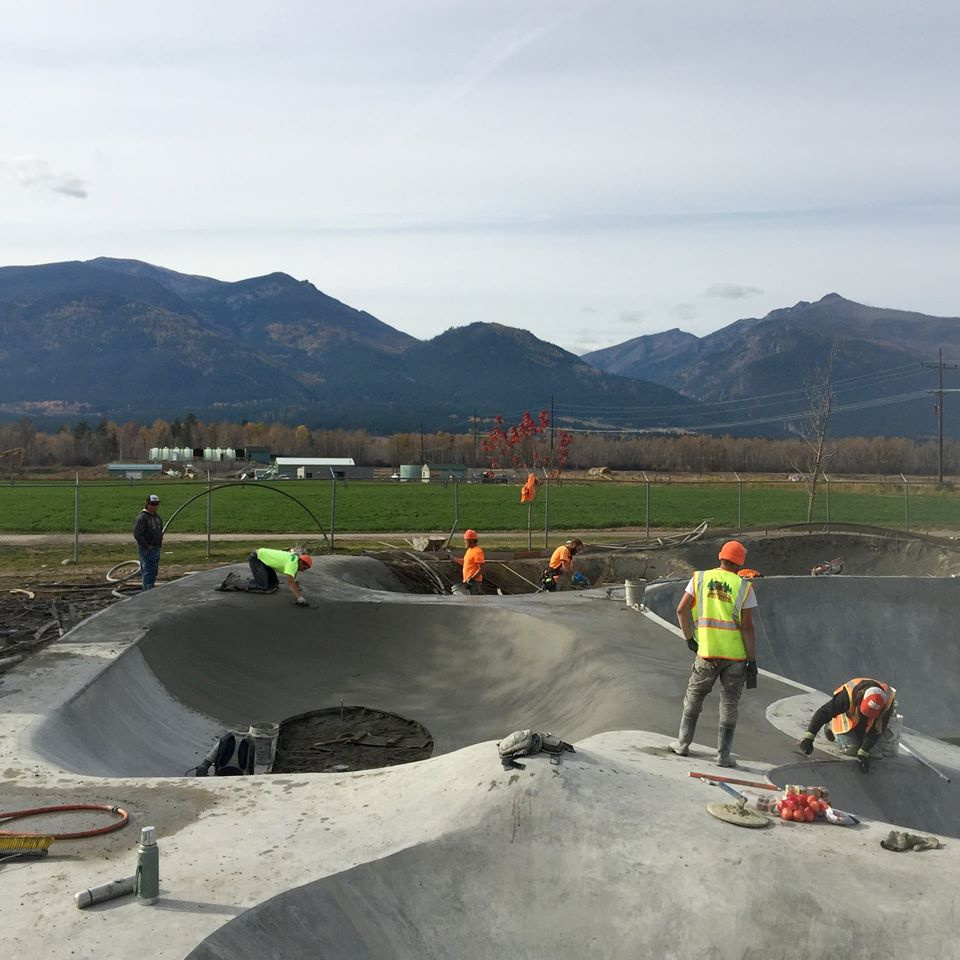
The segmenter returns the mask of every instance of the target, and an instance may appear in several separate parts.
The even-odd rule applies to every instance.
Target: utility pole
[[[944,393],[943,380],[943,369],[957,369],[957,364],[944,364],[942,357],[942,346],[938,351],[938,359],[937,363],[921,361],[921,366],[934,368],[938,369],[938,383],[936,411],[938,418],[938,483],[943,484],[943,397]]]
[[[420,425],[420,459],[421,465],[425,464],[424,439],[423,428],[423,424],[421,420]]]
[[[550,413],[550,439],[551,461],[552,463],[552,455],[554,448],[554,398],[551,394]]]

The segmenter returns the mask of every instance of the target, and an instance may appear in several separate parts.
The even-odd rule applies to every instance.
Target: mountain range
[[[41,422],[101,418],[148,421],[193,413],[203,419],[283,421],[317,427],[363,428],[384,433],[422,429],[461,432],[501,414],[508,423],[556,403],[556,425],[613,430],[703,429],[715,432],[786,434],[807,378],[822,370],[832,349],[837,402],[831,433],[929,435],[936,373],[920,361],[936,361],[939,346],[955,357],[960,351],[960,321],[863,306],[834,295],[735,323],[702,339],[678,330],[643,337],[579,357],[522,330],[493,323],[473,323],[422,342],[282,272],[235,282],[185,274],[134,260],[100,259],[0,269],[0,418],[28,415]],[[874,405],[893,394],[901,398],[886,407]]]
[[[835,435],[930,437],[938,431],[934,410],[941,371],[945,390],[960,386],[955,359],[960,358],[960,320],[863,305],[831,293],[819,300],[772,311],[762,318],[742,319],[701,338],[677,329],[638,338],[584,355],[583,359],[604,371],[668,385],[703,404],[704,423],[746,421],[740,428],[773,434],[796,423],[784,417],[792,410],[808,408],[827,370],[834,399],[829,431]],[[954,435],[960,434],[960,417],[947,394],[944,405],[944,430]]]

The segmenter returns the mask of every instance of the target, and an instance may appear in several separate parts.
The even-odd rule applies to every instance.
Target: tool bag
[[[233,776],[250,775],[254,774],[255,747],[251,736],[228,730],[217,742],[204,760],[195,769],[196,776],[207,776],[212,765],[215,776]]]
[[[500,758],[504,769],[525,769],[525,764],[517,762],[516,757],[533,756],[541,752],[558,755],[566,751],[575,752],[574,747],[548,731],[540,732],[529,729],[523,729],[512,733],[497,743]]]

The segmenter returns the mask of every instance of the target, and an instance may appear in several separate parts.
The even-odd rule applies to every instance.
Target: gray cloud
[[[53,170],[48,162],[32,155],[10,159],[0,159],[0,171],[5,172],[19,181],[26,188],[37,187],[75,198],[86,198],[88,194],[85,183],[82,179],[70,173],[59,173]]]
[[[598,335],[597,331],[580,328],[574,331],[572,339],[573,343],[569,348],[572,352],[579,355],[599,348],[605,344],[604,339]]]
[[[672,316],[679,320],[691,320],[696,318],[698,314],[696,309],[692,304],[686,303],[678,303],[671,310]]]
[[[627,324],[637,324],[644,320],[646,314],[642,311],[634,310],[632,311],[622,311],[619,316],[619,322]]]
[[[595,308],[588,306],[583,306],[579,309],[581,313],[591,314],[595,314],[598,312]]]
[[[705,292],[703,296],[734,300],[742,299],[763,294],[763,290],[757,287],[726,282],[721,282],[711,285]]]

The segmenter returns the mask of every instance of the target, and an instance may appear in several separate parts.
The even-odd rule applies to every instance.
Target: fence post
[[[459,478],[456,478],[454,484],[454,518],[452,530],[455,531],[459,525]]]
[[[212,483],[209,468],[207,471],[207,488],[208,486],[206,501],[206,558],[208,561],[211,557],[211,539],[212,517]]]
[[[336,513],[336,494],[337,480],[336,475],[332,467],[328,467],[331,476],[332,484],[331,509],[330,553],[334,552]]]
[[[737,472],[734,473],[738,484],[738,511],[737,509],[738,517],[738,523],[737,525],[738,533],[742,532],[742,480]]]
[[[650,481],[645,471],[642,471],[645,484],[645,538],[648,542],[650,538]]]
[[[549,492],[550,486],[549,479],[549,475],[546,469],[542,467],[544,476],[544,549],[548,549],[549,541]]]
[[[74,549],[73,560],[75,564],[78,562],[79,526],[79,498],[80,488],[78,471],[75,475],[75,498],[74,521]]]
[[[908,490],[908,481],[901,471],[900,477],[903,480],[904,490],[905,531],[909,531],[909,513]]]

